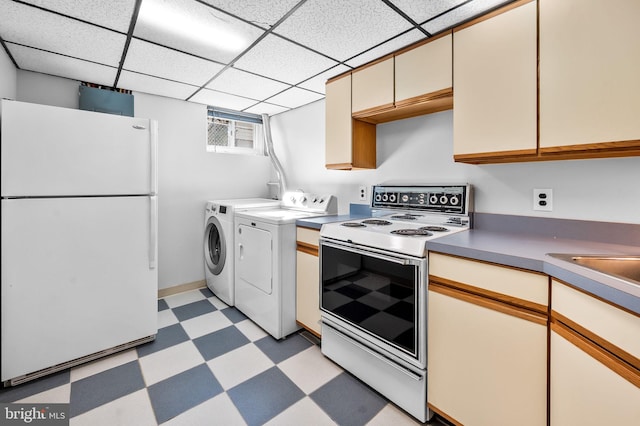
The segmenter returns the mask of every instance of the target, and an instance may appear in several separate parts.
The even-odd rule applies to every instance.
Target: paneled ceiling
[[[0,42],[18,69],[48,74],[105,86],[132,90],[241,111],[274,115],[324,98],[324,85],[327,79],[420,40],[434,35],[513,0],[132,0],[0,0]]]

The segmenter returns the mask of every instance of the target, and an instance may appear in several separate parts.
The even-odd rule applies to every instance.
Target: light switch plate
[[[542,211],[552,211],[553,207],[553,193],[552,189],[533,189],[533,210]]]

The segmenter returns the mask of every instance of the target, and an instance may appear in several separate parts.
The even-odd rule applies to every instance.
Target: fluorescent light
[[[232,52],[240,52],[248,45],[247,41],[234,30],[224,19],[222,14],[208,8],[207,13],[203,15],[195,15],[180,7],[180,2],[174,2],[159,0],[143,0],[139,14],[138,21],[163,32],[206,46],[213,46],[219,49]]]

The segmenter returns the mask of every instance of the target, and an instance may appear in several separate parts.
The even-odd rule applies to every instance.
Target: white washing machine
[[[230,306],[234,306],[234,213],[237,208],[250,209],[264,207],[278,207],[281,201],[262,198],[250,198],[248,199],[234,199],[210,201],[206,203],[204,223],[205,223],[204,242],[205,275],[207,287],[220,299]]]
[[[296,331],[299,327],[296,323],[296,220],[310,217],[337,214],[336,198],[330,195],[320,196],[296,192],[284,195],[282,206],[246,210],[240,207],[235,213],[235,306],[254,322],[275,338],[280,339]]]

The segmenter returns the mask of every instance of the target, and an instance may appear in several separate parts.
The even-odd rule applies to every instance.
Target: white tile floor
[[[275,340],[234,308],[230,308],[205,289],[170,296],[159,301],[159,331],[156,341],[19,386],[0,390],[0,402],[41,403],[70,403],[70,426],[182,425],[186,426],[209,425],[388,425],[401,426],[418,424],[414,419],[323,356],[319,347],[297,333],[281,341]]]

